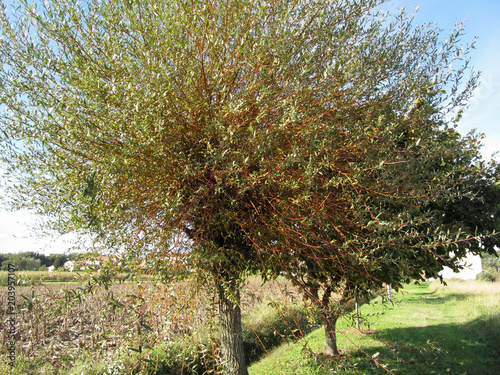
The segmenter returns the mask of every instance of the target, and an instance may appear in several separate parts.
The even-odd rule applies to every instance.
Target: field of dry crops
[[[215,300],[207,290],[196,288],[193,282],[185,281],[171,285],[154,285],[144,282],[139,285],[126,283],[114,284],[107,290],[102,289],[79,300],[78,296],[79,286],[73,283],[61,284],[46,284],[31,286],[16,286],[16,301],[19,308],[15,315],[17,332],[16,339],[18,357],[27,358],[31,360],[49,362],[55,368],[67,366],[84,352],[96,358],[107,352],[112,353],[120,348],[138,348],[145,345],[153,347],[159,343],[173,343],[183,337],[200,334],[207,335],[207,331],[215,326],[214,310]],[[275,281],[261,286],[259,279],[252,279],[245,284],[243,293],[242,310],[243,314],[252,310],[255,306],[263,301],[288,301],[291,305],[300,297],[286,281]],[[7,287],[2,287],[0,295],[0,324],[2,356],[6,356],[8,319],[7,307]]]

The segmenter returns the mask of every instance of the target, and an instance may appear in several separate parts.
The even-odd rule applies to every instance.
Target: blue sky
[[[473,129],[485,134],[483,155],[488,160],[493,152],[500,152],[500,17],[500,0],[392,0],[383,6],[387,9],[395,10],[402,7],[406,7],[410,13],[419,5],[416,20],[418,24],[434,22],[445,34],[452,30],[457,21],[465,21],[465,28],[466,34],[463,42],[467,43],[478,37],[476,48],[471,55],[471,62],[476,71],[482,71],[481,85],[476,92],[468,110],[464,115],[459,130],[463,135]],[[47,254],[63,252],[75,238],[71,236],[38,238],[30,235],[30,228],[25,224],[35,222],[33,215],[26,211],[11,213],[0,210],[0,253],[26,251],[39,251]],[[496,159],[500,161],[500,154]]]
[[[407,8],[410,14],[418,6],[415,20],[419,24],[433,22],[446,34],[453,29],[457,21],[465,21],[465,36],[462,43],[470,42],[477,36],[476,49],[471,52],[471,63],[475,70],[481,72],[480,85],[471,101],[469,109],[466,111],[459,127],[459,131],[464,134],[473,129],[485,134],[483,156],[489,160],[493,152],[500,152],[500,15],[500,0],[391,0],[384,7],[393,10],[403,7]],[[500,155],[495,158],[500,161]]]

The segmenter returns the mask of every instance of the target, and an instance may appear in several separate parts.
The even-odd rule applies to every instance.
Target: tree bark
[[[323,314],[323,318],[325,331],[325,341],[324,354],[328,356],[335,356],[339,355],[336,339],[336,324],[338,317],[335,312],[332,312],[329,306],[330,298],[332,291],[331,287],[327,287],[321,301]]]
[[[218,288],[219,306],[219,321],[220,341],[225,370],[225,373],[229,375],[248,375],[247,364],[246,366],[243,344],[242,328],[241,324],[240,293],[236,280],[232,279],[225,282],[219,282]]]
[[[324,354],[328,356],[335,356],[339,355],[336,339],[336,323],[338,319],[336,315],[325,311],[323,318],[324,319],[325,337],[325,341]]]

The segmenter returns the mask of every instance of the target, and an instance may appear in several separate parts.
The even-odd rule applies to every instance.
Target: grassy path
[[[256,363],[250,369],[250,375],[270,375],[275,374],[306,375],[339,373],[346,374],[486,374],[496,375],[500,373],[500,284],[473,282],[450,282],[446,288],[435,282],[409,286],[397,296],[398,302],[393,306],[382,306],[379,300],[369,306],[363,306],[362,313],[369,324],[365,332],[356,331],[345,319],[339,325],[339,346],[343,356],[334,360],[313,354],[321,352],[324,338],[323,329],[318,329],[307,336],[302,342],[285,344],[273,351],[271,355]]]

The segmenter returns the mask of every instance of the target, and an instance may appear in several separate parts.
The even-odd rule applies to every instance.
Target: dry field
[[[181,338],[189,337],[196,340],[196,336],[205,337],[216,327],[214,315],[216,302],[211,294],[204,289],[196,288],[193,282],[186,281],[170,285],[161,285],[157,286],[144,282],[140,285],[125,283],[112,285],[107,291],[103,289],[87,296],[80,301],[75,295],[78,291],[78,284],[47,284],[31,286],[16,286],[16,301],[19,308],[15,315],[17,332],[16,340],[17,347],[16,356],[31,361],[49,363],[54,368],[66,368],[81,357],[83,353],[95,359],[107,357],[119,349],[128,348],[153,347],[160,343],[165,344],[177,342]],[[243,314],[251,311],[259,303],[277,301],[292,304],[296,303],[299,296],[287,281],[277,281],[266,283],[263,287],[256,277],[246,283],[243,292],[242,310]],[[2,357],[6,357],[7,343],[6,331],[9,317],[6,313],[7,299],[7,288],[2,286],[0,296],[0,329],[2,333],[0,337]]]

